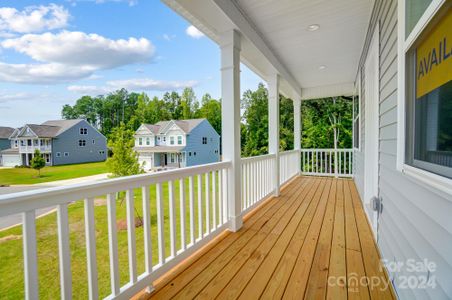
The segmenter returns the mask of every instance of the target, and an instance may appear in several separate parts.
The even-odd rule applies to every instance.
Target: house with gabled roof
[[[3,166],[29,165],[34,155],[35,150],[39,150],[46,162],[46,165],[60,165],[104,161],[107,156],[107,142],[105,136],[85,120],[81,119],[76,119],[72,120],[53,120],[47,121],[41,124],[27,124],[20,128],[13,130],[9,137],[9,143],[10,147],[1,151],[2,161]]]
[[[161,121],[155,124],[142,124],[137,130],[135,134],[135,150],[139,156],[139,162],[143,165],[146,170],[166,167],[173,168],[191,166],[215,162],[220,161],[220,136],[206,119],[188,119],[186,120],[179,120]]]

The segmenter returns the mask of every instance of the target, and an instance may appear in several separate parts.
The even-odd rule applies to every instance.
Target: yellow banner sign
[[[446,83],[452,79],[452,10],[449,10],[446,15],[441,20],[428,34],[428,35],[421,43],[417,49],[416,82],[416,98],[419,98]]]

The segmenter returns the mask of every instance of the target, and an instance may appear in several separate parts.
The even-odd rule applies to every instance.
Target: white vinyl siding
[[[451,197],[404,174],[397,169],[397,109],[398,105],[397,76],[397,1],[393,0],[376,1],[371,21],[369,32],[360,63],[362,69],[366,56],[369,42],[374,28],[378,25],[380,36],[380,93],[379,106],[380,110],[379,121],[379,194],[383,202],[383,211],[380,217],[378,235],[378,244],[383,258],[389,261],[406,262],[408,258],[420,261],[426,259],[435,263],[437,268],[433,274],[436,278],[437,287],[433,289],[399,289],[400,282],[397,276],[404,275],[412,275],[405,272],[390,275],[396,275],[394,283],[400,299],[452,299],[452,287],[450,280],[452,273],[452,223],[449,218],[452,210],[452,201]],[[355,151],[355,181],[362,198],[363,197],[364,157],[364,152]],[[362,98],[360,127],[361,145],[362,151],[366,146],[364,126],[365,122],[364,117],[365,102]],[[364,72],[360,72],[362,86],[361,95],[365,95]]]

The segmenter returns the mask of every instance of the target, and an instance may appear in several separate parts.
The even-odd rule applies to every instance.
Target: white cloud
[[[42,5],[40,6],[30,6],[19,12],[16,8],[4,7],[0,7],[0,31],[23,33],[39,32],[45,30],[52,30],[66,27],[70,17],[69,12],[62,6],[51,4],[47,6]]]
[[[95,95],[106,94],[113,91],[111,88],[99,86],[91,85],[72,85],[67,88],[69,91],[81,94],[88,95]]]
[[[74,66],[88,66],[97,69],[108,69],[134,63],[142,63],[149,62],[155,53],[155,47],[150,41],[144,38],[135,38],[112,40],[96,34],[88,34],[81,32],[74,32],[64,31],[59,33],[27,34],[15,39],[8,39],[1,42],[2,47],[8,49],[13,49],[18,52],[28,55],[36,61],[50,63],[57,63]]]
[[[76,6],[76,3],[79,2],[93,2],[96,4],[101,4],[109,2],[118,2],[116,3],[122,2],[126,3],[130,6],[134,6],[138,4],[138,0],[67,0],[72,6]]]
[[[90,76],[93,73],[92,69],[84,67],[70,67],[60,64],[9,64],[0,62],[0,81],[18,83],[45,84],[52,84],[71,81]]]
[[[204,37],[204,34],[195,27],[192,25],[190,25],[186,30],[186,34],[193,38],[198,39]]]
[[[172,34],[174,35],[167,34],[163,34],[163,38],[167,41],[171,41],[175,39],[176,35]]]
[[[72,32],[64,31],[57,34],[50,33],[38,34],[27,34],[17,38],[3,40],[0,44],[4,49],[12,49],[20,53],[27,55],[39,63],[31,64],[9,64],[0,62],[0,81],[23,83],[45,83],[49,84],[74,80],[92,76],[95,71],[115,68],[126,65],[138,63],[147,63],[151,61],[155,53],[155,47],[150,41],[144,38],[135,38],[112,40],[96,34],[88,34],[81,32]]]
[[[19,92],[17,93],[0,93],[0,103],[5,103],[13,101],[18,101],[25,100],[28,96],[29,98],[29,94],[23,92]]]
[[[72,85],[68,87],[68,90],[74,92],[82,94],[95,95],[104,94],[118,90],[122,88],[132,91],[161,91],[178,90],[182,89],[186,87],[192,87],[196,86],[199,82],[193,80],[189,81],[166,81],[156,80],[148,78],[138,78],[134,79],[117,80],[109,81],[104,86],[86,85]]]

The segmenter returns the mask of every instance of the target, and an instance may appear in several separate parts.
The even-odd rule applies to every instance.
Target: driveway
[[[105,173],[101,174],[83,177],[65,180],[35,184],[31,185],[14,185],[7,187],[0,187],[0,195],[2,195],[20,192],[33,190],[37,190],[46,188],[69,185],[87,182],[99,181],[107,179],[109,174]],[[0,217],[0,231],[13,226],[21,224],[22,220],[21,216],[22,215],[18,214],[5,217]],[[56,207],[48,207],[36,211],[36,216],[40,217],[53,211]]]

